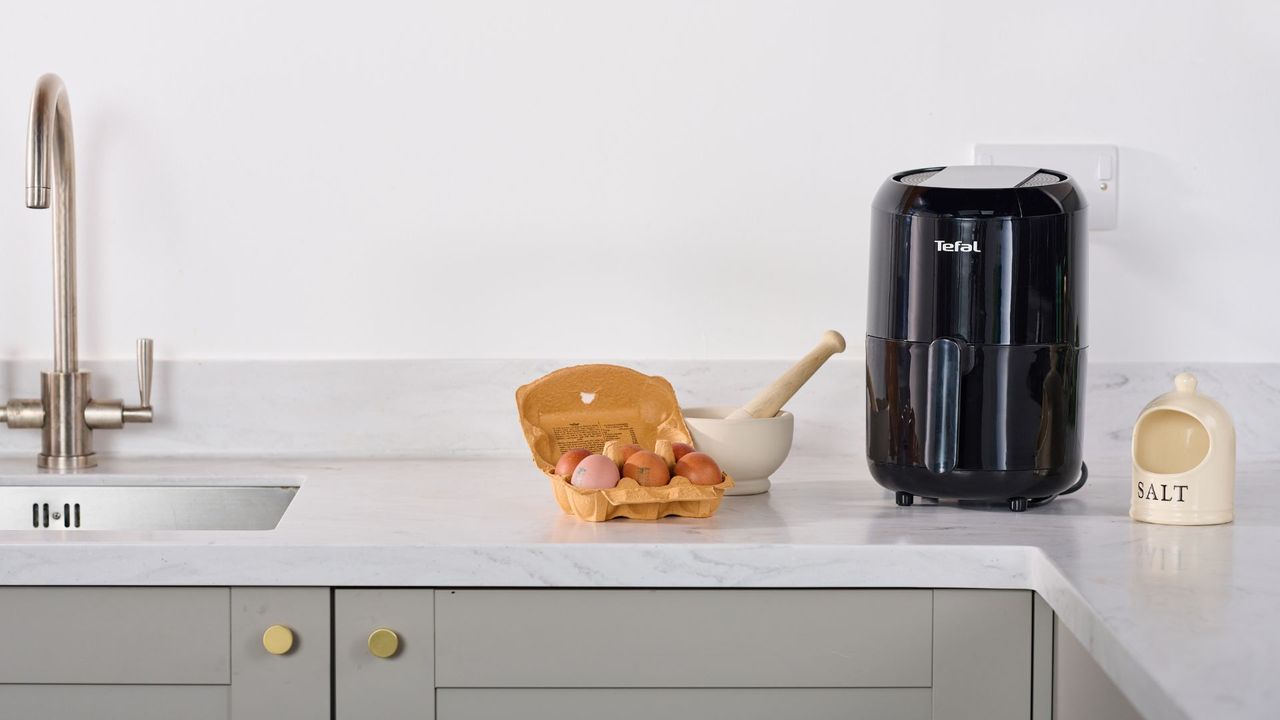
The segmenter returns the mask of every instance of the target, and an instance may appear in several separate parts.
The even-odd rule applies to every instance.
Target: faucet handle
[[[152,423],[154,414],[151,405],[151,396],[153,369],[153,340],[149,338],[139,338],[136,344],[137,364],[140,404],[136,406],[126,404],[119,400],[90,401],[84,409],[84,418],[87,425],[93,429],[119,428],[128,423]],[[14,406],[12,401],[8,410],[10,425],[13,426],[12,416]]]
[[[138,380],[140,398],[140,408],[147,408],[151,407],[151,397],[153,370],[153,353],[154,341],[150,338],[138,338],[136,345]]]

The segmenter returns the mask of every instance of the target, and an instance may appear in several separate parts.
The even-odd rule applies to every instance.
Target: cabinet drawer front
[[[440,720],[492,720],[496,718],[555,718],[559,720],[597,720],[603,716],[613,720],[706,720],[710,718],[733,718],[737,720],[776,720],[780,718],[803,718],[810,720],[930,720],[932,714],[930,690],[921,688],[871,688],[811,689],[776,688],[704,689],[442,689],[437,692],[437,715]]]
[[[228,684],[229,680],[229,591],[225,588],[31,588],[0,588],[0,683],[60,684]]]
[[[134,685],[0,685],[0,704],[5,718],[37,718],[47,720],[223,720],[228,718],[228,686]]]
[[[431,720],[434,703],[434,686],[433,591],[420,589],[339,589],[334,591],[334,683],[335,715],[338,720],[353,720],[357,718],[377,718],[381,720]],[[395,632],[398,647],[393,655],[385,658],[375,657],[369,647],[370,634],[381,628]]]
[[[533,590],[438,590],[436,597],[436,678],[438,687],[651,687],[928,687],[931,683],[932,592],[922,590]]]

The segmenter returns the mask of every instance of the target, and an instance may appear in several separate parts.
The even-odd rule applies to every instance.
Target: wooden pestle
[[[846,342],[841,334],[833,330],[828,330],[823,335],[821,340],[813,349],[751,400],[740,408],[728,415],[725,419],[758,418],[773,418],[791,398],[833,354],[843,352],[846,348]]]

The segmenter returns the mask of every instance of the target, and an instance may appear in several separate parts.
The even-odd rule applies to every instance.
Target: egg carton
[[[683,476],[673,476],[667,485],[654,487],[640,486],[633,478],[624,477],[614,488],[598,489],[585,489],[572,485],[568,477],[544,472],[550,478],[557,502],[564,512],[592,522],[600,522],[620,517],[642,520],[654,520],[668,516],[703,518],[712,516],[719,506],[726,490],[734,486],[732,478],[726,473],[722,473],[722,482],[715,485],[696,485]]]
[[[550,480],[557,503],[567,513],[595,523],[619,517],[652,521],[667,516],[704,518],[716,513],[726,489],[733,487],[733,478],[722,472],[720,484],[696,486],[683,476],[674,476],[667,485],[646,487],[625,476],[614,488],[588,489],[573,486],[567,477],[554,474],[555,465],[562,452],[576,446],[599,453],[607,442],[636,443],[653,450],[659,440],[693,444],[670,382],[659,376],[650,376],[622,366],[595,364],[562,368],[517,389],[516,398],[522,429],[536,465]]]

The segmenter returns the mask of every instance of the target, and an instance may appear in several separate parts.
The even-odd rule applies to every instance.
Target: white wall
[[[154,334],[163,357],[766,357],[798,354],[830,325],[857,341],[864,327],[868,205],[880,180],[892,171],[928,164],[968,162],[972,142],[1103,142],[1121,145],[1120,229],[1095,236],[1091,260],[1092,358],[1096,360],[1280,360],[1276,163],[1280,161],[1280,14],[1272,3],[935,1],[868,5],[852,2],[104,2],[65,0],[7,5],[0,34],[0,356],[39,358],[51,353],[48,215],[21,207],[26,104],[38,73],[57,70],[69,84],[76,123],[80,177],[82,347],[86,357],[125,357],[137,334]]]

